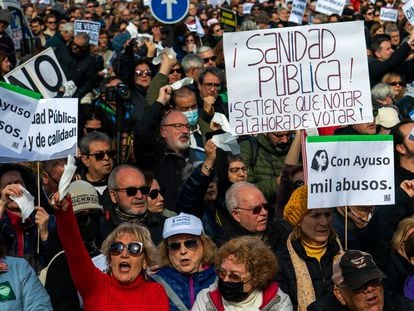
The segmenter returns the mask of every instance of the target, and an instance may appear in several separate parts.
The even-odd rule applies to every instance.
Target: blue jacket
[[[4,257],[3,262],[7,264],[8,270],[0,272],[0,310],[5,311],[43,311],[52,310],[50,299],[46,291],[40,282],[34,270],[33,270],[25,259],[14,257]]]
[[[206,270],[192,274],[182,274],[172,267],[167,266],[162,268],[155,274],[162,277],[166,282],[174,291],[184,304],[190,310],[195,301],[197,295],[202,289],[207,288],[216,280],[216,274],[214,266],[209,266]],[[170,309],[172,311],[178,311],[178,310],[169,297]]]

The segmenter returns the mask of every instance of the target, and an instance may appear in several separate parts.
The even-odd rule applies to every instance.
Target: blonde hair
[[[396,230],[393,235],[391,242],[392,251],[397,252],[401,249],[401,247],[404,241],[408,236],[409,231],[412,231],[414,228],[414,217],[409,217],[400,221]]]
[[[101,248],[101,252],[106,258],[107,263],[110,271],[111,258],[110,245],[120,238],[125,235],[131,235],[132,239],[143,243],[144,246],[143,253],[145,257],[145,261],[148,266],[153,266],[151,265],[157,264],[156,257],[156,250],[150,236],[150,233],[147,228],[140,224],[126,222],[123,223],[113,230],[103,242]],[[145,268],[141,271],[144,273]]]

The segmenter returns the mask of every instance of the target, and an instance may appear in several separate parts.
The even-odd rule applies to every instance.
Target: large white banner
[[[237,135],[246,134],[353,124],[371,122],[373,118],[363,21],[359,21],[251,31],[224,33],[224,45],[229,104],[229,116],[232,133]]]
[[[0,162],[33,161],[41,161],[53,159],[64,158],[69,154],[76,155],[77,142],[78,132],[77,128],[78,122],[78,106],[76,98],[61,98],[57,99],[41,99],[36,107],[36,111],[30,120],[26,120],[26,124],[30,125],[30,129],[25,137],[23,149],[20,153],[14,152],[0,146]],[[10,119],[11,124],[16,124],[17,119]]]
[[[394,204],[395,200],[394,187],[394,173],[393,140],[392,135],[339,135],[337,136],[308,136],[306,146],[307,151],[308,179],[308,208],[317,208],[359,205],[383,205]]]
[[[30,128],[30,123],[36,110],[37,103],[41,95],[36,93],[2,82],[0,84],[0,148],[7,150],[12,150],[18,153],[22,150],[24,141]]]
[[[58,91],[62,84],[67,82],[66,77],[54,53],[52,48],[49,48],[44,51],[36,55],[4,76],[5,80],[10,83],[42,94],[43,98],[52,98],[56,96]]]

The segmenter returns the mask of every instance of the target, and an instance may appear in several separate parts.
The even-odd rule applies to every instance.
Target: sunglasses
[[[228,277],[229,281],[233,283],[238,283],[243,282],[244,279],[243,276],[241,276],[233,272],[228,273],[224,270],[218,269],[216,271],[218,277],[223,280],[227,275]]]
[[[149,197],[153,200],[157,198],[159,194],[163,195],[164,193],[164,189],[153,189],[148,193]]]
[[[152,72],[151,70],[138,70],[135,72],[136,76],[140,77],[143,76],[151,76]]]
[[[105,157],[106,154],[109,158],[114,158],[116,155],[116,151],[114,150],[110,150],[108,151],[102,151],[94,153],[88,154],[86,155],[89,156],[94,156],[97,161],[102,161]]]
[[[181,249],[183,243],[188,250],[196,250],[198,247],[198,241],[193,239],[190,239],[183,242],[184,243],[177,242],[173,242],[169,244],[168,244],[167,248],[171,251],[177,251]]]
[[[351,291],[356,294],[363,293],[369,287],[377,287],[381,285],[382,284],[382,280],[381,278],[378,278],[371,280],[365,283],[359,287]]]
[[[125,248],[126,248],[129,254],[133,256],[137,256],[141,254],[143,251],[144,246],[142,242],[131,242],[126,245],[121,242],[115,242],[110,245],[110,251],[111,255],[117,256],[121,255],[121,254]]]
[[[91,220],[96,221],[96,222],[99,221],[100,214],[98,212],[94,211],[92,212],[84,212],[75,214],[75,215],[78,225],[85,225],[89,223],[90,223]]]
[[[368,12],[365,14],[369,16],[373,15],[373,12]]]
[[[140,187],[130,187],[124,188],[112,189],[115,191],[126,192],[127,196],[130,197],[135,196],[139,190],[142,195],[148,195],[150,192],[150,187],[148,186],[142,186]]]
[[[211,61],[216,61],[217,57],[216,56],[212,56],[212,57],[203,58],[204,63],[208,63],[211,59]]]
[[[88,133],[90,133],[96,131],[101,131],[102,129],[102,127],[98,128],[84,127],[85,131]]]
[[[51,24],[55,24],[58,22],[56,21],[49,21],[46,23]]]
[[[396,86],[398,85],[403,87],[407,86],[405,85],[407,84],[401,81],[397,81],[395,82],[391,82],[387,84],[391,86]]]
[[[72,46],[77,49],[82,50],[88,49],[86,48],[89,46],[85,45],[86,46],[79,45],[73,42],[72,41]]]
[[[267,211],[268,211],[270,207],[268,203],[266,203],[257,206],[253,208],[246,208],[236,207],[236,209],[244,210],[253,212],[252,213],[252,214],[257,215],[264,209]]]
[[[178,68],[179,69],[171,69],[169,74],[175,74],[173,73],[182,74],[183,73],[182,69]]]

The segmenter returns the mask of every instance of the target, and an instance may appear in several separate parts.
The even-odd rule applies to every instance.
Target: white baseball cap
[[[197,217],[193,215],[184,213],[180,213],[180,214],[174,217],[166,218],[164,225],[163,234],[163,238],[166,239],[172,236],[179,234],[189,234],[199,236],[204,232],[203,226],[201,220]]]

